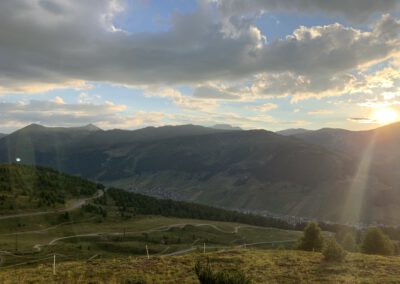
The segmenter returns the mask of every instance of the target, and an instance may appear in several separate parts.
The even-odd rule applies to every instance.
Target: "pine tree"
[[[304,230],[304,234],[302,238],[300,240],[299,249],[309,251],[321,251],[323,246],[323,238],[321,232],[321,230],[317,223],[313,222],[309,222],[311,223],[308,223]]]
[[[350,252],[353,252],[357,251],[357,245],[355,239],[351,233],[347,233],[343,238],[343,240],[341,242],[342,247],[346,250]]]
[[[330,239],[327,243],[323,250],[324,259],[327,261],[341,262],[345,259],[346,255],[346,253],[344,249],[340,246],[335,239]]]
[[[363,253],[371,254],[384,255],[392,255],[394,252],[394,247],[392,241],[383,233],[381,229],[375,227],[373,228],[369,228],[366,233],[363,240],[361,248]]]

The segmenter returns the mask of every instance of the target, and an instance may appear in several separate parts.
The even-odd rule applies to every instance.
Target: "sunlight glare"
[[[397,112],[395,110],[388,108],[382,108],[377,110],[373,113],[372,118],[379,123],[382,124],[392,123],[398,120],[399,117]]]

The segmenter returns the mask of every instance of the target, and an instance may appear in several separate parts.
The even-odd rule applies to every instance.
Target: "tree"
[[[383,233],[381,229],[375,227],[373,228],[369,228],[365,234],[361,247],[362,252],[367,254],[388,255],[392,255],[394,252],[394,247],[392,241]]]
[[[347,233],[343,238],[341,242],[342,247],[346,250],[350,252],[354,252],[357,251],[357,245],[354,237],[353,234],[349,233]]]
[[[345,259],[346,255],[346,253],[344,249],[340,246],[335,239],[330,239],[327,243],[322,252],[326,261],[341,262]]]
[[[304,230],[304,234],[302,238],[300,240],[299,249],[309,251],[321,251],[323,246],[323,238],[321,232],[321,230],[317,223],[313,222],[309,222],[311,223],[308,223]]]

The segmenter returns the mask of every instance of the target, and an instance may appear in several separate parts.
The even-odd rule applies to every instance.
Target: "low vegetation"
[[[323,255],[318,252],[279,250],[266,250],[238,249],[207,253],[214,273],[223,270],[241,270],[254,283],[400,283],[400,259],[396,257],[377,256],[354,253],[349,253],[344,262],[340,263],[333,263],[325,261]],[[52,259],[45,260],[42,264],[19,268],[17,274],[15,268],[0,269],[0,283],[112,283],[186,283],[184,284],[199,283],[195,270],[196,260],[200,257],[199,252],[182,256],[164,257],[130,257],[102,258],[85,261],[75,261],[62,263],[56,266],[56,276],[52,275]]]
[[[323,247],[324,242],[323,237],[321,233],[321,230],[317,223],[313,222],[309,222],[311,223],[308,223],[304,230],[304,234],[300,241],[299,245],[299,249],[309,251],[321,251]]]
[[[228,222],[237,222],[252,225],[267,227],[275,227],[285,229],[290,229],[294,228],[284,221],[274,218],[269,218],[257,215],[242,213],[194,203],[179,201],[160,199],[126,191],[121,189],[111,188],[107,190],[107,194],[115,203],[122,217],[123,216],[131,216],[136,214],[149,215],[160,215],[168,217],[191,218],[195,219],[212,220]]]
[[[322,252],[323,255],[325,260],[329,262],[343,262],[346,256],[346,252],[341,246],[335,239],[329,239],[326,243],[324,248]]]
[[[386,255],[392,255],[394,252],[394,246],[392,241],[383,233],[381,229],[377,228],[369,228],[365,234],[361,247],[362,252],[367,254]]]
[[[0,165],[0,214],[4,214],[9,212],[14,213],[18,210],[34,210],[48,207],[52,208],[63,205],[69,200],[94,195],[102,186],[96,184],[77,177],[66,175],[58,172],[54,170],[38,167],[10,164],[12,165]]]
[[[227,270],[225,269],[217,272],[213,269],[208,258],[205,260],[199,260],[197,261],[194,269],[197,277],[201,284],[250,284],[253,282],[240,270],[235,269]]]
[[[50,170],[18,165],[0,166],[0,180],[4,185],[0,192],[14,197],[16,206],[30,213],[33,209],[49,212],[43,215],[24,216],[0,219],[0,283],[51,283],[55,282],[78,283],[199,283],[218,283],[223,284],[260,283],[358,282],[373,281],[382,278],[381,282],[399,282],[400,278],[396,273],[400,267],[399,258],[376,256],[398,254],[397,245],[385,233],[390,231],[390,236],[396,236],[396,231],[388,228],[372,228],[364,232],[351,227],[312,222],[293,226],[281,220],[232,211],[186,202],[158,199],[114,188],[106,190],[104,194],[87,202],[86,197],[95,195],[103,186]],[[73,210],[61,212],[53,209],[66,202],[80,199],[83,203]],[[51,258],[57,254],[57,276],[51,276]],[[61,199],[53,199],[45,197],[47,193],[56,194]],[[297,228],[305,229],[302,233],[293,229]],[[358,251],[366,254],[350,253]],[[41,198],[48,201],[40,203]],[[6,186],[11,183],[11,190]],[[12,273],[18,268],[18,273]],[[146,257],[148,251],[150,258]]]

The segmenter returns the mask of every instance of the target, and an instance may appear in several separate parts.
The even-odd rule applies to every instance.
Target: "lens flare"
[[[388,108],[382,108],[377,110],[373,113],[372,118],[376,121],[381,124],[385,124],[392,123],[398,120],[399,119],[399,115],[398,114],[395,110]]]

